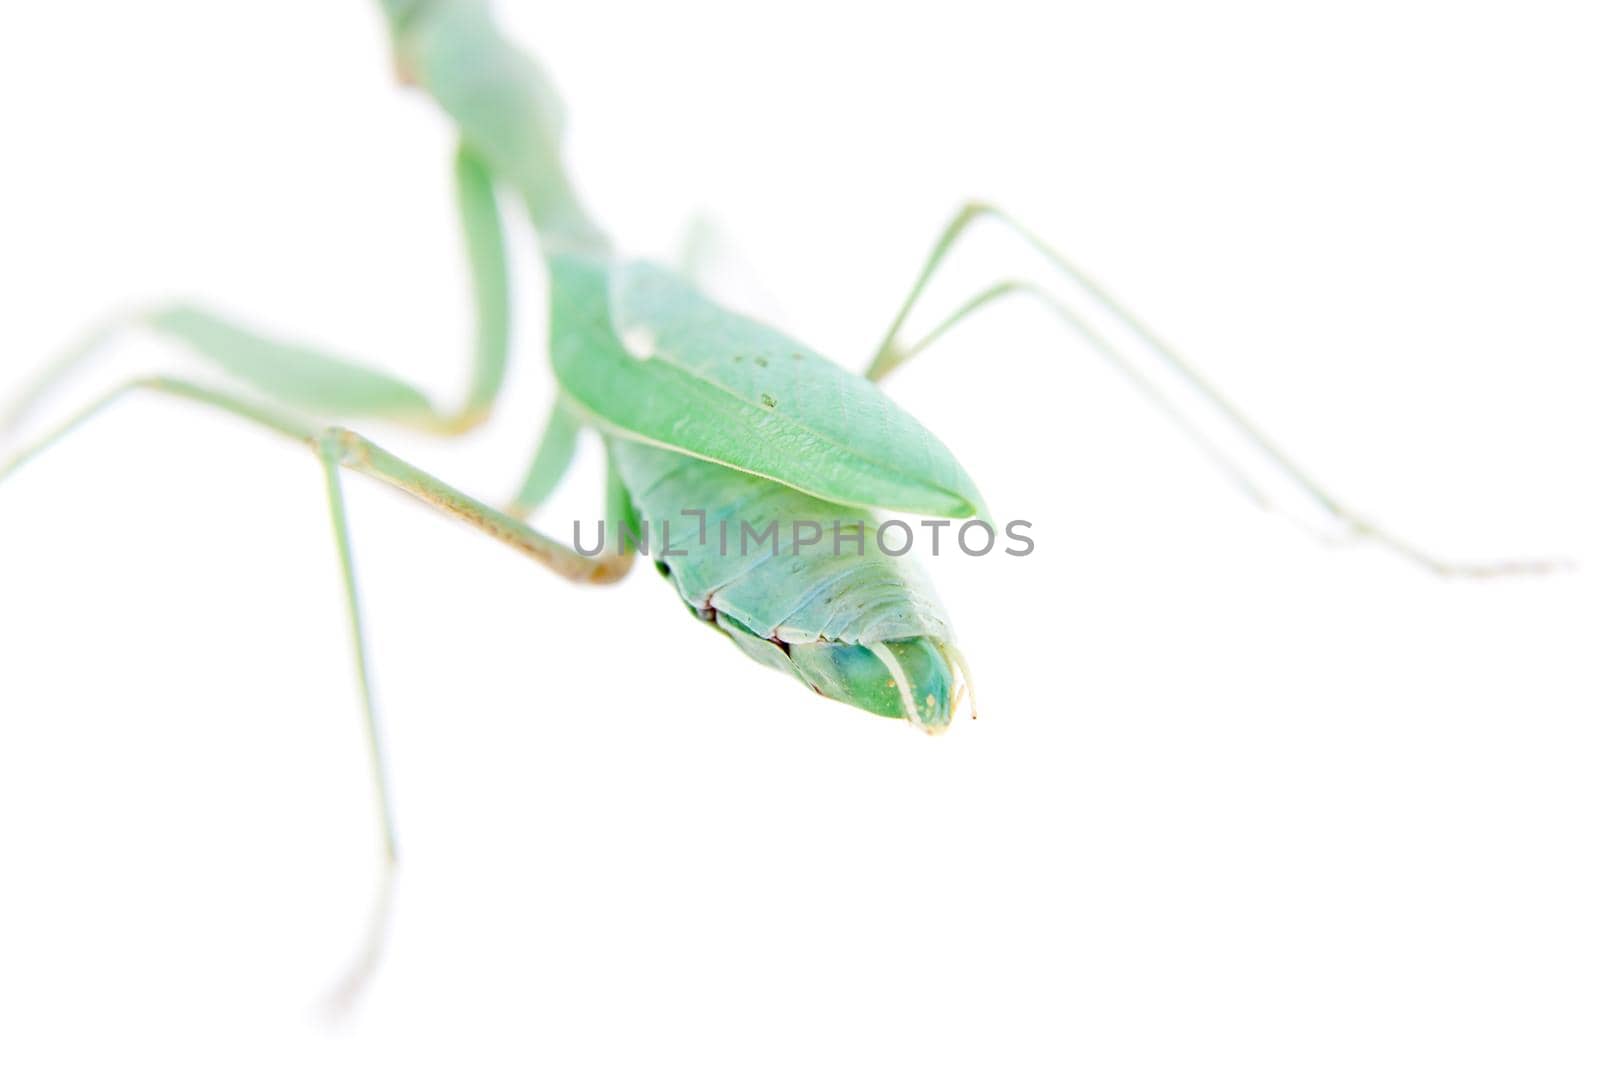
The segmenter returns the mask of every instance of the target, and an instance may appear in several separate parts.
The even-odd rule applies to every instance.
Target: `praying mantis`
[[[1037,299],[1121,370],[1261,502],[1266,500],[1111,342],[1044,286],[1024,281],[999,281],[954,308],[924,337],[906,329],[930,282],[975,225],[985,222],[1015,230],[1089,300],[1115,317],[1351,534],[1380,542],[1437,573],[1489,574],[1537,569],[1539,564],[1448,565],[1363,520],[1310,478],[1174,351],[1086,274],[1007,214],[990,204],[967,204],[947,223],[863,375],[852,374],[802,344],[710,301],[682,271],[625,258],[585,208],[562,161],[562,105],[539,67],[500,33],[485,4],[471,0],[385,0],[399,80],[432,96],[459,130],[454,176],[477,321],[467,401],[446,410],[400,379],[317,350],[261,336],[199,306],[166,306],[115,321],[46,370],[4,417],[6,430],[19,425],[90,353],[131,327],[177,341],[233,384],[220,387],[171,376],[140,378],[94,402],[0,467],[2,478],[129,393],[148,390],[221,411],[312,447],[325,476],[382,823],[385,900],[397,852],[343,491],[345,472],[372,477],[468,523],[578,584],[606,584],[625,577],[635,557],[626,551],[587,555],[525,521],[553,491],[572,461],[579,433],[596,432],[608,446],[607,521],[612,528],[663,529],[653,551],[685,606],[755,660],[793,675],[822,695],[936,733],[947,727],[971,679],[944,611],[921,569],[864,544],[860,557],[789,542],[755,561],[714,551],[700,539],[671,541],[664,526],[686,513],[873,527],[877,509],[969,521],[987,515],[977,487],[950,451],[878,386],[971,316],[1014,295]],[[504,381],[513,298],[506,269],[506,226],[496,191],[519,203],[536,235],[548,275],[551,361],[559,392],[522,483],[504,507],[491,507],[430,475],[344,424],[394,425],[450,436],[469,432],[490,416]]]

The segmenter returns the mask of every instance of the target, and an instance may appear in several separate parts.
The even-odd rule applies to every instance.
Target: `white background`
[[[329,1031],[310,1012],[357,942],[377,846],[318,468],[302,450],[170,400],[134,398],[0,488],[0,1056],[7,1063],[167,1062],[782,1063],[1595,1063],[1600,947],[1600,726],[1596,381],[1600,163],[1591,5],[1386,3],[1285,4],[505,4],[512,31],[548,63],[570,106],[574,175],[597,214],[630,250],[667,255],[696,211],[728,235],[739,301],[850,365],[863,364],[939,225],[963,196],[992,198],[1055,239],[1185,349],[1327,483],[1401,532],[1453,556],[1562,552],[1591,564],[1572,578],[1492,584],[1441,583],[1370,547],[1331,551],[1257,513],[1087,352],[1035,309],[996,310],[893,382],[893,392],[961,455],[998,514],[1036,523],[1032,558],[930,561],[980,683],[986,716],[935,740],[816,697],[695,625],[648,567],[615,590],[573,589],[490,541],[369,483],[348,487],[398,804],[404,869],[387,962],[353,1019]],[[449,132],[425,100],[394,88],[375,4],[57,1],[10,12],[0,53],[0,386],[6,390],[105,311],[176,293],[375,361],[450,399],[463,389],[467,308],[448,192]],[[518,358],[501,417],[483,437],[442,444],[377,430],[379,440],[468,489],[498,499],[515,483],[549,393],[537,268],[523,249]],[[985,231],[935,300],[1041,266],[1014,241]],[[56,408],[179,354],[140,340],[121,345]],[[593,512],[600,467],[591,449],[545,520],[554,530]]]

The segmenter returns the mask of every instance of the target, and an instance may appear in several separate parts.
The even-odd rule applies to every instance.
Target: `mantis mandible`
[[[1543,569],[1540,563],[1453,565],[1431,557],[1358,516],[1311,478],[1161,339],[1084,272],[1013,218],[988,204],[968,203],[945,226],[862,375],[849,372],[784,334],[715,304],[682,271],[625,257],[584,207],[562,162],[562,103],[537,64],[499,32],[484,0],[382,0],[399,80],[430,95],[457,127],[454,185],[477,317],[467,400],[447,410],[403,380],[319,350],[266,337],[196,305],[163,306],[108,324],[48,367],[5,415],[0,429],[12,430],[91,353],[127,329],[146,329],[178,343],[227,379],[220,387],[172,376],[140,377],[103,396],[0,466],[1,479],[130,392],[152,391],[218,410],[311,447],[323,471],[346,601],[381,825],[383,866],[375,921],[347,991],[375,964],[398,855],[342,486],[345,471],[377,479],[508,544],[580,585],[616,582],[629,572],[635,553],[620,550],[588,555],[526,522],[571,465],[580,432],[598,433],[607,447],[606,514],[610,529],[648,530],[690,511],[764,525],[768,519],[875,527],[877,509],[964,520],[987,514],[976,486],[952,454],[878,385],[971,316],[1012,295],[1038,299],[1179,424],[1259,504],[1268,497],[1166,398],[1166,392],[1071,306],[1038,283],[1001,280],[956,306],[920,337],[907,328],[931,281],[974,225],[985,220],[1014,231],[1090,304],[1117,321],[1349,535],[1379,542],[1438,574],[1490,575]],[[922,571],[865,539],[861,554],[843,555],[794,542],[753,562],[696,540],[661,537],[651,551],[688,609],[755,660],[790,674],[822,695],[937,734],[973,684],[943,609]],[[548,278],[549,350],[558,391],[527,473],[504,507],[493,507],[452,487],[344,425],[349,422],[406,427],[440,435],[465,434],[489,418],[505,378],[512,299],[506,260],[506,226],[496,192],[520,206],[536,237]]]

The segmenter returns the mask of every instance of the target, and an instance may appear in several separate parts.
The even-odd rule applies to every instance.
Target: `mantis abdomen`
[[[733,468],[619,438],[609,438],[607,449],[638,514],[651,553],[691,612],[728,635],[757,661],[792,674],[821,694],[935,731],[947,725],[956,699],[956,653],[945,612],[923,570],[907,558],[886,553],[876,537],[877,522],[870,512],[826,501]]]

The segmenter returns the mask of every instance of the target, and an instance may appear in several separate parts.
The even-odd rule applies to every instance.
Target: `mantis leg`
[[[557,487],[573,459],[581,426],[579,419],[558,398],[552,404],[538,447],[520,488],[513,499],[503,510],[519,518],[526,517],[541,505]]]
[[[372,691],[367,647],[357,586],[341,477],[346,469],[381,480],[422,501],[459,518],[534,558],[564,577],[580,582],[607,583],[620,579],[629,569],[634,556],[604,554],[589,558],[470,497],[386,451],[359,434],[337,427],[321,429],[248,400],[179,379],[157,377],[133,381],[105,395],[0,467],[0,481],[131,392],[152,391],[178,397],[229,413],[312,447],[323,467],[350,625],[372,777],[380,819],[382,857],[377,896],[363,945],[354,965],[330,998],[329,1007],[339,1011],[352,1002],[376,967],[385,934],[397,860],[396,840],[379,719]]]
[[[466,401],[458,411],[442,411],[413,386],[385,373],[315,349],[266,337],[201,307],[185,304],[169,305],[118,318],[104,324],[46,368],[0,418],[0,434],[15,428],[49,393],[109,341],[130,329],[145,328],[177,341],[237,383],[278,404],[338,418],[374,418],[446,435],[466,431],[486,418],[503,384],[509,340],[509,287],[502,219],[494,198],[492,174],[476,156],[462,146],[455,159],[456,200],[471,272],[476,318],[476,333],[472,376]]]
[[[919,340],[906,340],[906,322],[936,272],[960,237],[979,219],[994,218],[1019,236],[1083,293],[1092,305],[1133,336],[1174,380],[1197,396],[1214,419],[1242,439],[1302,492],[1351,539],[1371,539],[1439,576],[1479,577],[1542,573],[1570,565],[1560,560],[1512,560],[1466,563],[1441,560],[1388,533],[1350,509],[1315,480],[1174,349],[1095,280],[1034,233],[992,205],[975,202],[964,205],[940,233],[911,290],[900,307],[865,374],[877,382],[918,355],[975,312],[1013,294],[1035,298],[1082,337],[1164,413],[1251,499],[1268,510],[1276,510],[1269,496],[1246,471],[1133,360],[1067,304],[1036,284],[1015,280],[1000,281],[965,301]]]

